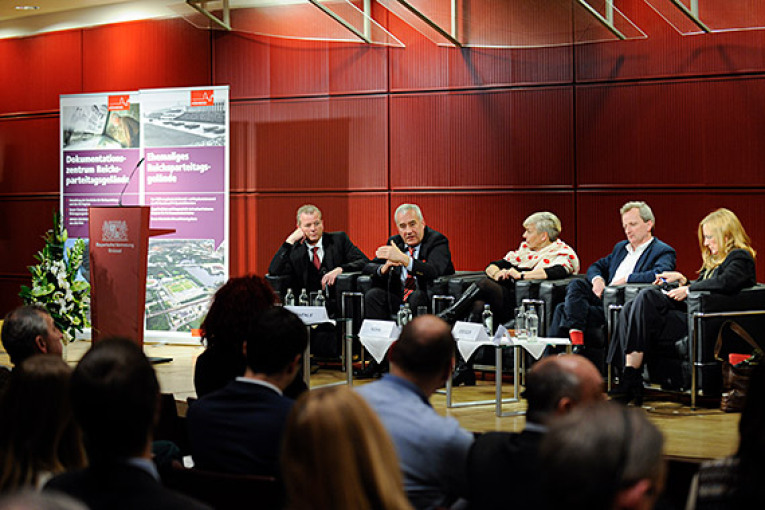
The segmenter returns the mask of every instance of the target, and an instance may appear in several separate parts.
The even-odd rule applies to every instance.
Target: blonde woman
[[[303,394],[297,401],[289,418],[285,434],[282,457],[282,470],[288,497],[288,510],[412,510],[404,491],[402,477],[393,444],[378,418],[362,398],[349,388],[343,386],[316,390]]]
[[[687,319],[685,299],[690,291],[707,291],[730,295],[756,284],[755,253],[749,238],[739,220],[732,211],[722,208],[709,214],[699,223],[698,236],[703,263],[699,271],[699,278],[692,282],[680,272],[670,271],[658,274],[652,288],[642,290],[634,300],[626,304],[621,312],[614,340],[610,345],[608,362],[624,363],[623,386],[625,402],[635,401],[636,405],[642,405],[643,385],[641,371],[644,354],[658,338],[670,335],[677,339],[687,334]],[[667,285],[677,287],[667,291]]]

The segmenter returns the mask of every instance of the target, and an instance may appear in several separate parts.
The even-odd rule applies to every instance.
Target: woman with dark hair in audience
[[[282,472],[289,500],[287,509],[295,510],[412,510],[403,488],[403,480],[393,443],[377,417],[362,397],[349,388],[343,386],[320,389],[305,393],[297,401],[289,417],[285,434],[282,456]]]
[[[686,510],[729,509],[746,509],[762,507],[762,488],[765,483],[765,401],[765,366],[759,364],[753,371],[749,384],[746,400],[739,423],[739,431],[740,439],[738,449],[734,456],[704,463],[692,483]]]
[[[211,392],[222,388],[235,378],[244,374],[246,361],[243,351],[243,343],[250,318],[275,305],[277,298],[272,289],[265,279],[255,275],[231,278],[215,293],[211,307],[201,326],[203,340],[207,345],[207,349],[196,359],[194,382],[197,396],[201,397]],[[295,397],[305,389],[305,384],[297,378],[295,382],[285,391],[285,395]]]
[[[722,208],[707,215],[698,225],[698,239],[703,261],[697,280],[692,282],[680,272],[670,271],[658,274],[653,287],[641,291],[634,300],[627,303],[620,313],[618,326],[608,352],[608,362],[624,363],[622,389],[625,394],[620,399],[627,403],[634,400],[636,405],[642,405],[643,391],[642,368],[644,353],[661,338],[670,336],[677,339],[687,335],[687,309],[685,301],[690,291],[706,291],[731,295],[756,284],[755,255],[750,239],[736,215],[728,209]],[[668,290],[658,287],[665,284],[678,284],[678,287]]]
[[[0,493],[10,492],[26,487],[40,487],[53,475],[69,470],[83,467],[86,461],[79,428],[74,421],[70,403],[69,388],[71,369],[59,356],[39,354],[27,359],[12,371],[11,380],[0,402]]]

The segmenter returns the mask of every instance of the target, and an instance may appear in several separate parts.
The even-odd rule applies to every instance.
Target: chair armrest
[[[364,293],[368,292],[371,289],[373,284],[371,275],[366,275],[362,274],[357,277],[356,282],[356,287],[357,291]]]
[[[544,303],[545,309],[545,326],[544,331],[548,331],[551,323],[553,314],[557,305],[564,302],[568,286],[572,281],[583,278],[583,275],[575,275],[567,278],[556,280],[541,280],[539,286],[538,295],[538,299]]]
[[[291,284],[291,277],[288,275],[274,275],[266,274],[265,277],[266,281],[270,284],[272,288],[278,295],[281,302]],[[293,292],[297,295],[300,291],[300,289],[293,289]]]
[[[445,294],[458,298],[471,284],[476,282],[487,276],[484,271],[460,271],[448,278],[448,285]]]
[[[361,272],[344,272],[337,276],[333,289],[333,297],[339,302],[343,292],[352,292],[356,290],[357,280],[361,275]]]
[[[747,288],[734,295],[726,295],[704,291],[696,291],[690,292],[687,299],[689,340],[694,334],[698,334],[698,341],[695,359],[701,362],[709,362],[714,360],[714,347],[720,327],[727,320],[733,320],[742,326],[753,338],[758,345],[765,346],[765,314],[755,313],[765,311],[765,285],[759,284],[752,287]],[[745,342],[737,337],[726,337],[724,352],[736,352],[747,353],[752,351],[751,347]],[[693,318],[698,314],[705,314],[698,321]]]

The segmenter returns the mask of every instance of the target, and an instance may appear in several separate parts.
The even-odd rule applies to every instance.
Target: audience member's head
[[[0,498],[0,510],[88,510],[88,506],[64,494],[56,492],[40,492],[29,490],[14,493]]]
[[[220,348],[229,348],[240,353],[250,318],[254,315],[274,305],[276,301],[276,297],[271,287],[265,279],[255,275],[231,278],[216,292],[209,310],[201,326],[203,338],[209,346],[216,346]]]
[[[73,419],[69,393],[71,368],[58,356],[35,355],[28,358],[13,370],[9,385],[0,402],[0,492],[36,485],[42,481],[45,476],[84,466],[85,460],[79,429]]]
[[[398,340],[391,347],[390,355],[391,373],[411,380],[420,386],[428,393],[428,387],[435,385],[431,391],[437,389],[450,376],[454,361],[454,349],[455,343],[449,324],[433,315],[424,315],[416,318],[405,326],[402,330]]]
[[[551,419],[569,412],[577,405],[585,404],[604,399],[603,379],[595,366],[587,359],[578,355],[549,356],[534,365],[527,377],[525,390],[523,396],[527,401],[528,405],[526,416],[527,421],[540,424],[547,424]]]
[[[556,487],[546,492],[548,508],[577,510],[652,509],[663,487],[665,471],[662,453],[664,436],[647,418],[642,410],[604,401],[588,406],[579,406],[567,415],[553,421],[540,446],[540,467],[543,474],[542,487]]]
[[[2,341],[5,349],[14,365],[19,365],[27,358],[37,353],[62,355],[63,349],[62,340],[64,336],[54,323],[52,318],[44,307],[31,305],[17,308],[6,315],[2,329]]]
[[[0,510],[88,510],[86,505],[62,493],[50,492],[40,492],[29,490],[8,495],[4,497],[0,497]]]
[[[255,374],[264,374],[268,376],[287,375],[290,382],[297,373],[301,356],[305,350],[308,340],[308,335],[305,326],[298,316],[283,307],[273,307],[252,318],[247,332],[245,346],[248,370]]]
[[[345,386],[320,389],[304,393],[297,401],[290,415],[285,434],[282,458],[284,480],[289,496],[289,509],[379,510],[412,509],[403,490],[403,481],[393,443],[377,417],[361,396]]]
[[[85,354],[72,375],[71,387],[72,403],[75,417],[82,429],[86,448],[91,464],[116,459],[147,456],[151,440],[153,426],[158,412],[159,386],[154,370],[140,347],[133,341],[122,338],[113,338],[98,342]]]

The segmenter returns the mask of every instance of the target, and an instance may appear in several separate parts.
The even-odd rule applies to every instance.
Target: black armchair
[[[690,292],[687,299],[687,335],[678,339],[675,333],[667,330],[660,335],[658,341],[645,355],[644,361],[650,382],[660,386],[663,390],[689,393],[691,398],[691,408],[695,410],[697,396],[720,396],[722,388],[721,362],[714,358],[714,347],[721,327],[726,320],[734,320],[750,333],[759,345],[765,346],[765,285],[759,284],[732,295],[705,292]],[[726,338],[725,346],[726,352],[750,353],[752,349],[744,340],[735,338]],[[624,301],[631,299],[647,285],[626,285],[624,289]],[[612,320],[618,320],[618,315],[612,314]]]

